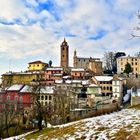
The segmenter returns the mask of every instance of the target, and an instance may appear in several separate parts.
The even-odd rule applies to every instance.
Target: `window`
[[[80,59],[79,60],[80,62]]]
[[[44,100],[44,96],[41,96],[41,100]]]
[[[10,100],[10,96],[7,96],[7,100],[9,101]]]
[[[49,105],[47,104],[49,103],[45,102],[45,106]]]
[[[135,65],[137,65],[137,62],[135,62]]]
[[[39,67],[39,64],[36,66]]]
[[[117,92],[117,88],[115,88],[115,92]]]
[[[40,96],[37,96],[37,100],[40,100]]]
[[[64,46],[62,49],[63,50],[65,50]]]
[[[65,57],[64,54],[63,57]]]
[[[49,96],[49,100],[52,100],[52,96]]]
[[[137,67],[136,70],[137,72]]]
[[[48,96],[45,96],[45,100],[49,99],[48,98]]]
[[[16,96],[14,97],[15,101],[18,101],[18,96]]]
[[[20,97],[20,102],[22,102],[22,97]]]

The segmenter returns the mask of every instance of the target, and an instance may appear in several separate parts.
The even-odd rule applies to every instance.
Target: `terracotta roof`
[[[46,64],[46,63],[39,60],[37,61],[30,62],[27,64],[31,64],[42,63]]]

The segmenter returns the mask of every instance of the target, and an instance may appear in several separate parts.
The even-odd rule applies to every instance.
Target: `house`
[[[34,104],[36,98],[35,95],[34,91],[32,86],[27,85],[23,85],[25,86],[19,91],[19,95],[20,101],[21,102],[24,109],[32,108]]]
[[[6,104],[9,104],[10,106],[12,105],[15,110],[22,109],[30,108],[33,107],[35,96],[34,98],[33,89],[31,86],[20,84],[15,84],[17,85],[12,85],[12,86],[6,89],[1,91],[0,94],[0,101],[2,105],[0,108],[3,108],[4,109]]]
[[[51,68],[46,68],[45,73],[45,79],[48,80],[57,80],[62,79],[63,73],[63,68],[59,67],[49,67]]]
[[[92,79],[92,83],[96,84],[101,87],[101,90],[102,96],[112,96],[113,92],[112,94],[112,81],[113,77],[111,76],[96,76],[92,77],[91,81]]]
[[[123,95],[124,87],[126,84],[126,79],[116,76],[114,76],[112,80],[112,85],[113,97],[117,99],[118,99],[119,103],[123,103],[122,102]]]
[[[36,94],[39,101],[42,105],[43,106],[44,106],[54,105],[54,86],[41,86],[43,87],[38,87],[37,91],[36,89]]]
[[[28,71],[36,71],[45,70],[45,69],[48,65],[48,64],[39,60],[37,61],[29,62],[28,65]]]
[[[12,85],[12,86],[6,89],[5,96],[5,103],[11,103],[13,106],[15,110],[21,109],[23,107],[22,104],[23,99],[22,101],[22,96],[19,95],[20,90],[25,86],[22,84],[15,84],[17,85]]]
[[[39,79],[43,79],[44,77],[44,71],[35,71],[33,72],[8,72],[2,75],[2,83],[3,87],[7,87],[11,86],[15,84],[29,84],[33,81],[35,81]]]
[[[117,59],[117,72],[118,74],[123,73],[125,69],[125,66],[128,62],[131,66],[133,71],[131,72],[134,74],[140,74],[140,57],[125,56],[123,56],[118,58]]]
[[[84,79],[85,75],[85,69],[83,68],[72,68],[71,71],[71,75],[72,79]]]

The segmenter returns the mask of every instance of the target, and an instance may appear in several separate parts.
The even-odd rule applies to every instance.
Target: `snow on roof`
[[[98,85],[94,84],[90,84],[89,87],[98,87]]]
[[[70,111],[86,111],[88,109],[78,108],[74,108],[74,109]]]
[[[24,86],[21,84],[16,84],[14,85],[13,85],[6,90],[8,91],[18,91]]]
[[[82,83],[82,80],[72,80],[72,83]]]
[[[40,93],[46,93],[53,94],[54,92],[53,88],[54,90],[54,86],[45,86],[40,89]]]
[[[66,80],[65,82],[68,84],[72,83],[72,80]]]
[[[88,85],[89,84],[89,80],[83,80],[82,83],[82,85]]]
[[[127,59],[131,58],[136,59],[140,58],[140,57],[135,56],[131,56],[129,55],[127,56],[123,56],[116,58],[119,59],[123,59],[121,58]]]
[[[62,76],[62,74],[53,74],[53,76]]]
[[[95,79],[98,81],[110,81],[114,78],[111,76],[95,76]]]
[[[63,79],[67,79],[72,77],[69,75],[65,76],[63,76]]]
[[[55,83],[59,84],[64,82],[62,81],[64,80],[55,80]]]
[[[62,71],[64,69],[62,68],[56,67],[52,67],[50,68],[46,68],[46,70],[48,70],[53,71],[51,70],[55,71],[54,70],[58,71],[56,70]]]
[[[84,85],[89,84],[89,80],[65,80],[65,83],[69,84],[80,83]],[[55,83],[63,83],[63,80],[55,80]]]
[[[39,71],[27,72],[29,71],[25,72],[27,71],[23,72],[7,72],[4,74],[2,75],[28,75],[37,74],[41,74],[41,72]]]
[[[85,69],[83,68],[72,68],[71,71],[85,71]]]
[[[32,92],[33,91],[33,87],[26,85],[20,90],[21,93],[26,92]]]

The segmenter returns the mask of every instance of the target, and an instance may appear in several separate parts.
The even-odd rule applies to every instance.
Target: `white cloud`
[[[139,40],[135,39],[129,41],[131,30],[136,24],[136,16],[134,15],[137,11],[140,0],[120,0],[113,2],[108,3],[104,0],[75,0],[70,1],[62,0],[57,0],[53,1],[53,7],[45,8],[38,12],[36,10],[40,3],[47,3],[49,0],[28,0],[25,5],[25,1],[19,0],[1,0],[0,5],[1,12],[0,17],[0,50],[1,58],[12,59],[15,66],[17,60],[22,62],[20,63],[27,63],[35,59],[44,59],[44,61],[48,61],[52,59],[55,65],[59,65],[60,51],[60,45],[66,35],[66,38],[70,47],[70,64],[72,65],[73,50],[77,49],[79,56],[92,57],[102,57],[105,50],[109,50],[114,51],[125,51],[128,53],[133,54],[139,50]],[[19,24],[15,22],[15,24],[7,25],[3,24],[2,20],[10,21],[14,21],[16,19],[20,19],[21,23]],[[96,40],[88,39],[96,36],[96,35],[100,37]],[[107,31],[105,35],[101,35],[103,31]],[[3,65],[3,62],[0,62],[0,65]],[[27,7],[27,4],[31,6]]]

